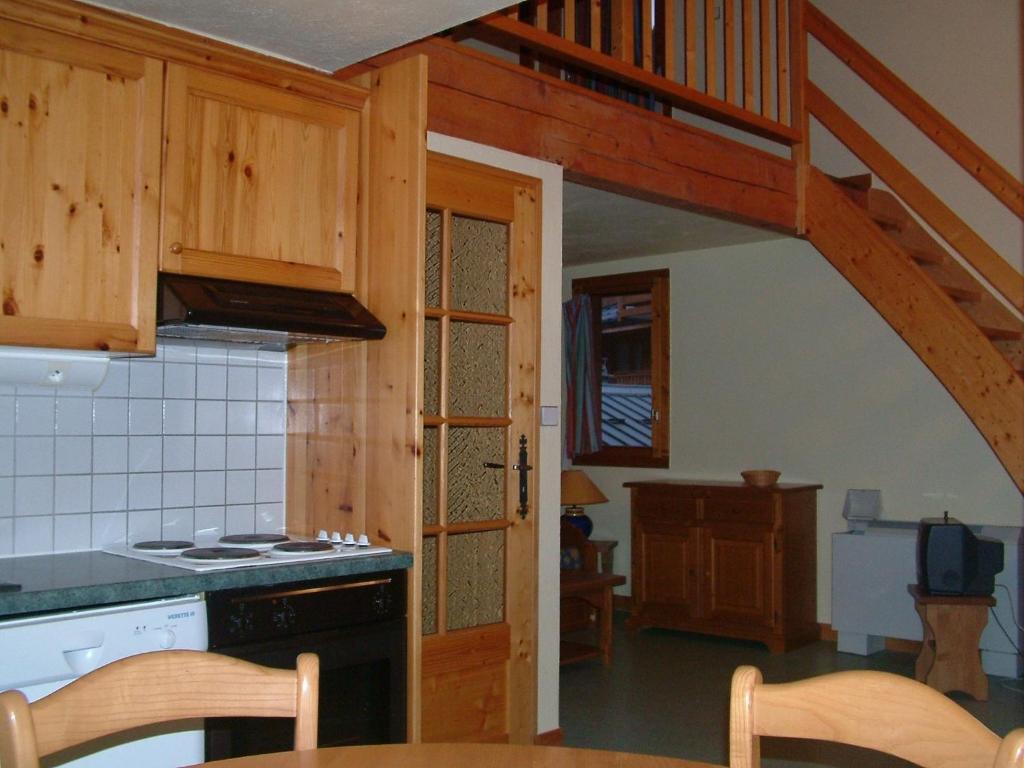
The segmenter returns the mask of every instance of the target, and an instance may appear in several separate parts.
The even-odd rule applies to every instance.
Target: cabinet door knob
[[[183,245],[179,242],[175,242],[170,244],[169,248],[170,252],[176,255],[181,254],[183,250]]]

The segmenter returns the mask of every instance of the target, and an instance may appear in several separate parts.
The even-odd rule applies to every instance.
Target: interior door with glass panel
[[[536,435],[535,414],[538,329],[536,293],[539,277],[540,183],[536,180],[438,155],[427,156],[427,226],[426,241],[423,440],[422,655],[421,733],[423,741],[531,741],[536,731],[536,484],[530,468]]]

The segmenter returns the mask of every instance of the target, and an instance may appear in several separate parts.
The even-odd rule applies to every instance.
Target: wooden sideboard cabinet
[[[666,480],[624,483],[631,491],[632,603],[631,628],[664,627],[764,642],[773,653],[783,652],[819,638],[816,616],[816,493],[820,485],[779,484],[770,488],[755,488],[742,483]]]

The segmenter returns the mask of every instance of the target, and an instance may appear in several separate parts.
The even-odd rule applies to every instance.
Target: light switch
[[[559,423],[559,416],[560,406],[541,406],[541,426],[557,426]]]

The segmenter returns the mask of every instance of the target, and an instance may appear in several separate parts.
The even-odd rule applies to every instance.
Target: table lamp
[[[605,503],[609,500],[596,486],[582,470],[563,470],[561,474],[561,505],[566,507],[563,513],[563,519],[575,526],[583,533],[585,537],[589,537],[593,528],[593,521],[584,513],[583,506],[594,504]]]

